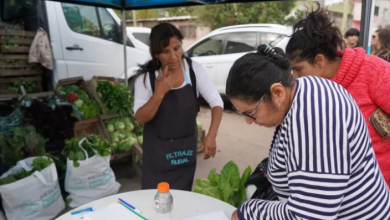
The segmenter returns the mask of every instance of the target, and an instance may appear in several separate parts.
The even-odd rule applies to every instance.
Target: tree
[[[238,3],[219,5],[198,6],[188,7],[181,7],[164,9],[169,13],[169,16],[174,16],[191,15],[198,16],[198,23],[214,29],[230,25],[254,23],[272,23],[285,24],[295,22],[294,17],[290,17],[288,21],[284,19],[296,5],[296,1],[280,1],[278,2],[245,3]],[[301,18],[300,13],[295,15],[297,18]]]
[[[126,20],[130,20],[134,18],[133,17],[132,11],[125,11],[125,14]],[[118,17],[122,19],[122,11],[120,10],[114,10],[114,11],[117,15]]]

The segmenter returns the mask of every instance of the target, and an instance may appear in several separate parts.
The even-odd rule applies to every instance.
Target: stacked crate
[[[29,64],[28,59],[30,48],[36,33],[34,32],[15,30],[0,30],[0,95],[9,94],[20,94],[23,88],[27,94],[42,92],[42,77],[43,69],[40,64]]]

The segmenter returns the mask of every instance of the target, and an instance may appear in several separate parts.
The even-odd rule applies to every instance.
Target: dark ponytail
[[[339,28],[333,25],[329,18],[327,10],[320,7],[319,3],[317,2],[318,9],[310,11],[307,9],[305,18],[301,20],[293,26],[293,33],[286,48],[286,53],[289,60],[293,60],[300,61],[304,60],[313,63],[315,57],[320,53],[330,60],[334,60],[337,55],[337,50],[343,48],[344,42]]]
[[[236,61],[235,62],[230,70],[226,86],[226,93],[229,98],[236,98],[251,103],[258,102],[265,94],[265,100],[270,100],[271,91],[270,90],[271,85],[275,83],[280,83],[285,87],[292,87],[293,83],[292,76],[290,72],[290,63],[287,59],[282,49],[278,48],[273,48],[264,44],[259,46],[256,53],[249,53],[243,56]]]
[[[139,76],[144,74],[144,83],[146,78],[146,73],[151,72],[153,73],[161,68],[161,64],[156,55],[162,53],[163,49],[169,46],[170,39],[173,37],[177,37],[182,43],[183,37],[179,29],[178,29],[173,25],[169,23],[160,23],[152,28],[151,33],[149,39],[150,47],[149,51],[152,59],[146,62],[145,64],[139,65],[140,69],[136,71],[135,79]]]

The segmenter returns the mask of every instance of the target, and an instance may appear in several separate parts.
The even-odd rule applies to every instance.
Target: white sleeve
[[[192,60],[192,63],[193,69],[196,75],[197,83],[197,89],[198,91],[207,102],[210,106],[212,108],[217,106],[224,107],[224,104],[222,99],[216,88],[216,87],[212,82],[207,72],[203,67],[201,64]]]
[[[138,109],[144,106],[149,100],[152,97],[153,93],[150,85],[150,81],[148,75],[148,73],[146,73],[146,77],[145,82],[144,84],[144,79],[145,75],[140,75],[140,76],[136,78],[134,86],[134,108],[133,106],[134,115],[138,110]]]

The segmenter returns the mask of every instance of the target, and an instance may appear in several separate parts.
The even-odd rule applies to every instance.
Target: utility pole
[[[137,27],[137,22],[136,11],[134,10],[132,10],[133,20],[133,26],[136,27]]]

